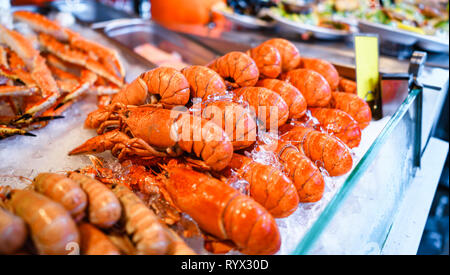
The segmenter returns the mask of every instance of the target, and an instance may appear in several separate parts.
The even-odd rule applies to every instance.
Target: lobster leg
[[[117,129],[106,133],[92,138],[88,140],[83,144],[69,152],[69,155],[74,155],[90,153],[99,153],[103,152],[107,150],[111,150],[114,155],[118,156],[118,160],[122,160],[126,159],[126,157],[131,155],[144,157],[153,156],[160,157],[169,155],[165,152],[158,151],[143,140],[138,138],[130,138],[125,134]]]
[[[7,51],[6,48],[0,45],[0,66],[4,66],[5,68],[9,68],[8,63],[7,55]]]
[[[151,156],[162,157],[167,156],[167,154],[156,150],[151,146],[143,140],[139,138],[133,138],[128,141],[124,145],[121,151],[118,155],[119,162],[120,161],[126,159],[126,156],[131,155],[146,157]],[[118,151],[119,147],[115,148],[117,147],[113,148],[113,154]]]
[[[69,155],[74,155],[92,153],[100,153],[109,150],[113,149],[115,145],[120,143],[124,143],[130,139],[127,135],[123,133],[116,129],[116,130],[111,131],[101,135],[93,137],[78,147],[69,152]]]
[[[35,82],[32,78],[30,74],[28,72],[21,68],[9,68],[9,69],[4,66],[0,66],[0,75],[1,75],[15,81],[19,81],[24,83],[26,86],[31,87],[35,87],[37,86]]]

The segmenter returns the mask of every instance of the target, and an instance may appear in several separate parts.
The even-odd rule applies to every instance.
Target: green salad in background
[[[425,35],[440,36],[438,37],[448,38],[449,32],[449,20],[448,16],[449,8],[448,1],[446,5],[438,4],[431,5],[426,1],[422,1],[423,3],[416,1],[397,1],[398,3],[393,4],[389,3],[385,3],[383,7],[368,9],[363,12],[359,12],[358,17],[369,21],[394,27],[403,30]]]
[[[352,23],[356,22],[357,18],[403,30],[424,35],[436,36],[448,39],[449,33],[449,6],[448,1],[431,0],[431,1],[398,0],[393,3],[387,0],[383,1],[381,6],[380,1],[357,0],[328,0],[306,5],[304,1],[286,0],[281,2],[275,7],[270,7],[271,11],[279,16],[299,23],[339,30],[349,30]]]

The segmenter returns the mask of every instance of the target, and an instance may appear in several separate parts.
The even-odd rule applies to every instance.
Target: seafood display
[[[280,237],[277,226],[274,219],[267,210],[251,198],[241,193],[222,181],[184,167],[179,167],[175,164],[164,167],[165,173],[167,179],[163,180],[165,187],[174,203],[177,207],[191,216],[199,225],[202,229],[216,237],[227,240],[232,240],[239,250],[248,254],[273,254],[279,249],[280,243]]]
[[[0,139],[15,135],[34,135],[30,131],[45,127],[49,120],[62,118],[61,114],[75,101],[88,92],[94,92],[100,97],[117,92],[124,84],[125,71],[116,51],[84,38],[79,34],[39,14],[27,11],[15,11],[13,15],[14,21],[28,26],[32,33],[23,34],[0,25],[0,102],[6,102],[9,108],[3,112],[1,116]]]
[[[87,167],[82,174],[74,171],[67,174],[43,173],[38,175],[33,181],[31,188],[22,190],[16,189],[4,191],[6,197],[0,201],[0,254],[25,254],[62,255],[80,254],[87,255],[111,255],[130,254],[137,255],[172,254],[176,253],[195,254],[176,233],[166,226],[150,208],[134,193],[126,186],[119,182],[107,185],[88,175]],[[73,189],[81,187],[84,197],[88,199],[84,209],[78,211],[81,215],[75,218],[62,203],[71,199],[76,202],[79,196],[78,192],[69,192],[62,198],[58,198],[58,192],[66,188],[69,184]],[[40,193],[43,185],[47,187],[48,192]],[[123,244],[128,242],[128,247]]]
[[[26,223],[32,240],[39,254],[64,254],[69,244],[79,242],[79,234],[75,222],[62,205],[41,194],[31,190],[13,190],[10,195],[11,199],[6,202],[7,206],[11,207],[12,211]]]
[[[40,173],[32,178],[25,189],[0,189],[0,253],[112,255],[124,254],[143,255],[172,255],[206,253],[237,253],[261,255],[278,253],[282,242],[278,221],[302,211],[301,204],[319,202],[323,197],[328,179],[348,174],[354,165],[352,150],[360,145],[363,130],[372,120],[370,106],[355,94],[356,82],[340,76],[334,65],[324,60],[305,57],[290,41],[280,38],[270,39],[245,52],[232,51],[204,65],[187,65],[181,69],[162,66],[144,71],[129,83],[125,83],[125,72],[116,52],[82,36],[38,14],[18,10],[14,15],[14,19],[30,27],[41,50],[35,50],[30,39],[15,31],[7,29],[0,34],[2,70],[5,81],[0,99],[12,105],[19,97],[26,102],[23,114],[19,112],[1,127],[0,138],[15,134],[30,135],[28,130],[60,116],[64,109],[88,91],[95,91],[98,96],[97,109],[83,115],[85,130],[92,135],[66,153],[72,158],[89,158],[90,165],[82,165],[76,170]],[[185,240],[194,236],[202,239],[202,248],[190,247]],[[114,90],[113,94],[101,93],[104,88]]]
[[[340,77],[332,64],[324,60],[303,57],[293,44],[283,39],[271,39],[246,52],[231,52],[213,61],[206,66],[188,66],[179,71],[171,68],[161,67],[143,73],[113,97],[111,104],[103,106],[87,115],[85,127],[96,130],[98,134],[72,150],[69,155],[96,154],[110,150],[128,172],[124,174],[105,169],[98,159],[92,173],[105,184],[115,184],[131,195],[130,189],[153,198],[151,207],[168,226],[180,224],[182,213],[189,215],[195,222],[205,238],[205,249],[214,253],[224,253],[233,249],[249,254],[273,254],[279,249],[280,237],[275,220],[289,216],[298,209],[299,203],[313,203],[321,200],[325,187],[325,176],[334,177],[348,173],[354,165],[350,148],[358,147],[361,137],[361,131],[371,119],[370,109],[366,102],[353,94],[354,81]],[[166,249],[167,235],[155,235],[152,240],[160,252]],[[271,164],[258,161],[258,154],[271,154],[275,157]]]

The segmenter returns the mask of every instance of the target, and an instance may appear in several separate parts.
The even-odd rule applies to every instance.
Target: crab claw
[[[3,139],[12,136],[16,135],[35,136],[37,136],[31,133],[30,133],[25,130],[16,128],[10,127],[4,125],[0,125],[0,139]]]
[[[93,153],[100,153],[108,150],[112,150],[115,145],[121,143],[126,143],[130,139],[127,135],[122,132],[118,130],[114,130],[98,136],[96,136],[86,141],[86,142],[69,152],[69,155],[75,155]]]
[[[10,124],[17,126],[24,125],[29,125],[35,123],[44,122],[56,119],[64,118],[64,116],[56,115],[43,116],[37,117],[32,117],[34,116],[27,114],[25,114],[10,122]]]

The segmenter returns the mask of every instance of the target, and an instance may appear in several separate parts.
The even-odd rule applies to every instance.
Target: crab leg
[[[81,95],[92,86],[97,79],[97,75],[94,73],[88,70],[83,70],[81,74],[79,86],[72,91],[66,96],[64,98],[62,102],[62,104],[63,104],[69,101],[73,100]]]
[[[123,77],[125,76],[125,70],[116,51],[103,46],[103,45],[97,43],[86,39],[77,33],[76,33],[67,29],[66,30],[69,36],[70,45],[75,48],[88,52],[92,52],[99,57],[101,57],[109,61],[116,66],[117,69],[120,76]]]
[[[103,62],[94,60],[86,55],[86,58],[79,60],[75,60],[80,62],[73,62],[74,60],[71,56],[57,52],[52,51],[55,45],[51,46],[46,43],[41,41],[49,51],[66,61],[83,66],[108,79],[112,82],[121,87],[123,83],[122,79],[125,75],[125,71],[116,51],[107,48],[93,41],[84,38],[77,33],[67,28],[62,27],[57,23],[39,14],[26,11],[18,11],[13,14],[14,19],[20,21],[24,22],[36,31],[48,37],[52,37],[55,41],[49,41],[53,44],[59,42],[62,46],[65,41],[67,43],[75,49],[81,50],[88,53],[92,53],[100,59],[107,61],[105,65]],[[109,68],[112,63],[117,70],[117,72],[112,72]]]
[[[21,69],[8,69],[5,67],[0,65],[0,75],[12,80],[19,81],[23,82],[26,86],[32,87],[36,87],[37,85],[36,84],[29,73]]]
[[[64,72],[69,73],[73,76],[79,75],[82,69],[83,68],[78,65],[76,65],[65,61],[50,53],[45,53],[45,57],[50,68],[56,68]]]
[[[123,80],[110,70],[98,61],[94,60],[87,55],[80,51],[76,50],[70,49],[68,45],[63,44],[53,37],[47,34],[41,33],[39,37],[40,44],[47,50],[59,58],[65,61],[78,65],[82,66],[107,79],[113,83],[119,86],[119,87],[123,85]]]
[[[94,92],[99,96],[109,95],[113,95],[119,92],[120,90],[121,89],[116,87],[110,86],[105,86],[102,85],[98,86],[93,86],[92,88],[93,92]]]
[[[4,68],[9,68],[7,56],[7,52],[5,48],[4,47],[0,45],[0,65],[6,67]]]
[[[0,97],[3,96],[28,96],[35,95],[38,91],[39,90],[35,87],[19,86],[12,86],[6,85],[4,86],[0,86]]]
[[[0,139],[3,139],[11,136],[18,135],[35,136],[34,134],[30,133],[25,130],[16,128],[10,127],[4,125],[0,125]]]
[[[39,129],[45,127],[51,119],[52,120],[57,119],[64,118],[64,116],[56,115],[48,115],[37,117],[23,116],[24,123],[16,123],[13,121],[15,127],[24,131],[30,131]],[[48,114],[51,114],[55,111],[51,110],[47,110]]]
[[[70,73],[52,65],[49,65],[49,68],[56,79],[57,84],[61,91],[66,93],[70,93],[76,89],[79,85],[79,81],[78,77]]]
[[[38,51],[34,49],[30,41],[17,32],[8,29],[0,25],[0,42],[6,44],[9,48],[14,49],[17,54],[23,61],[30,72],[32,78],[40,89],[43,99],[33,106],[32,105],[25,113],[33,115],[50,107],[57,99],[60,93],[56,83],[45,63],[45,59],[40,56]]]
[[[22,112],[20,103],[22,102],[21,98],[17,100],[17,97],[11,96],[0,96],[0,101],[6,102],[7,106],[8,104],[13,114],[18,115],[20,115]],[[14,117],[9,117],[9,120],[5,121],[3,116],[1,120],[0,118],[0,124],[8,124],[12,119],[13,121]]]
[[[15,80],[19,80],[28,86],[37,86],[31,75],[27,70],[25,64],[18,55],[14,52],[6,48],[1,48],[0,52],[3,51],[0,55],[4,55],[1,59],[5,58],[0,63],[0,74],[10,79]],[[9,60],[7,59],[9,55]]]
[[[62,41],[68,41],[68,35],[63,27],[58,24],[58,23],[48,19],[45,17],[39,14],[27,11],[17,11],[12,14],[14,19],[25,23],[35,30],[39,32],[45,33],[53,36]]]

